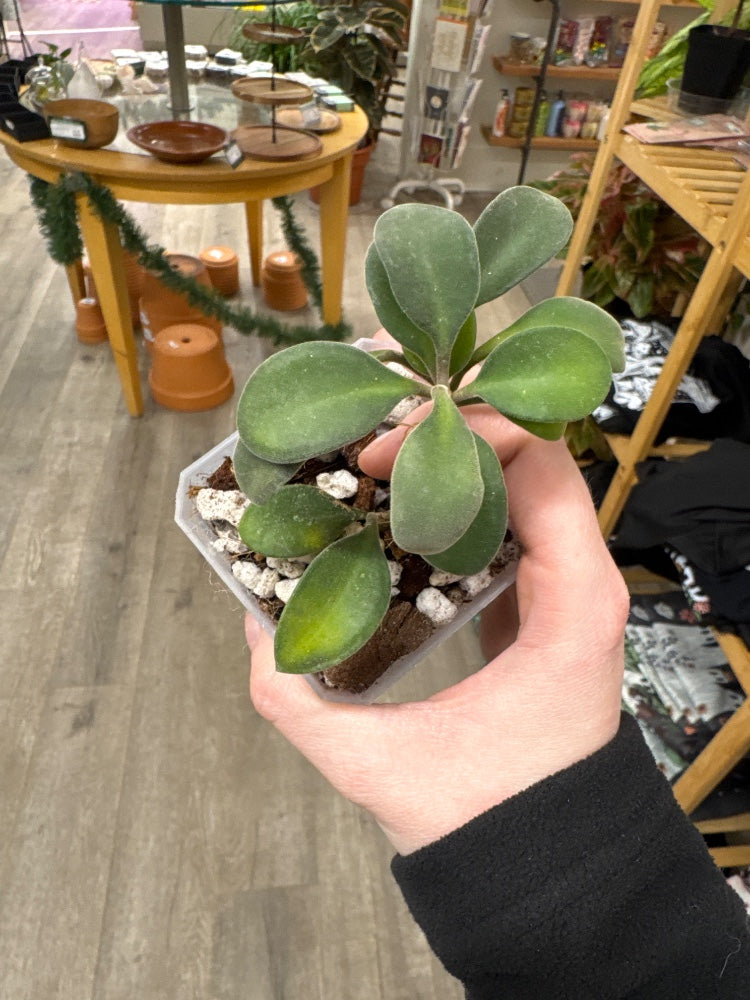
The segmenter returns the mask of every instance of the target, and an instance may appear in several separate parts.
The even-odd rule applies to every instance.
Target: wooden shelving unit
[[[582,151],[598,149],[599,142],[594,139],[569,139],[562,137],[554,137],[540,136],[531,138],[530,149],[541,149],[576,150]],[[487,143],[492,146],[501,146],[519,149],[524,147],[526,139],[507,136],[499,137],[493,136],[490,126],[481,126],[481,132]]]
[[[571,66],[557,65],[550,63],[546,69],[546,78],[557,78],[567,80],[591,80],[616,81],[619,77],[622,67],[605,67]],[[504,56],[492,56],[492,62],[494,67],[500,74],[509,76],[538,78],[540,74],[541,68],[539,64],[518,62]]]
[[[621,130],[632,113],[659,115],[660,102],[632,102],[649,39],[664,0],[642,0],[631,44],[613,102],[607,132],[602,140],[557,289],[557,295],[571,294],[613,161],[619,160],[633,171],[702,236],[712,248],[702,275],[686,308],[661,373],[632,435],[614,440],[618,468],[599,511],[600,528],[607,538],[613,531],[637,479],[636,465],[655,452],[654,442],[681,381],[703,336],[720,330],[742,277],[750,278],[750,171],[744,171],[729,152],[674,146],[641,144]],[[738,636],[716,632],[716,636],[747,698],[675,784],[674,793],[687,814],[691,814],[750,750],[750,651]],[[734,832],[750,829],[750,814],[697,824],[703,832]],[[713,850],[717,862],[726,865],[750,864],[750,844]],[[677,459],[701,446],[692,441],[660,446],[659,454]],[[737,4],[731,0],[717,0],[713,16],[717,19],[732,11]]]

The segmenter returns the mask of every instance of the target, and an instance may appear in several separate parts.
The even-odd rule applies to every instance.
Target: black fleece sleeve
[[[750,999],[750,933],[744,907],[708,854],[700,836],[677,805],[669,785],[658,770],[634,720],[624,715],[617,737],[598,752],[495,807],[440,840],[408,856],[396,856],[391,867],[412,913],[447,970],[464,983],[468,1000],[707,1000]]]

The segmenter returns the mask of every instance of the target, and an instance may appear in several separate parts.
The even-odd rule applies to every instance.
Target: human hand
[[[473,429],[493,445],[504,468],[513,530],[523,548],[514,592],[495,601],[483,614],[483,644],[498,654],[478,673],[420,703],[362,706],[323,702],[303,678],[275,672],[272,640],[249,615],[245,628],[252,655],[250,694],[259,713],[274,724],[343,795],[371,812],[398,851],[405,855],[443,836],[500,802],[598,750],[615,735],[619,722],[623,660],[623,634],[628,605],[626,588],[604,545],[586,484],[563,442],[544,442],[509,422],[485,405],[462,409]],[[359,457],[364,472],[385,479],[408,427],[402,426],[374,441]],[[412,424],[425,414],[422,407],[408,418]]]

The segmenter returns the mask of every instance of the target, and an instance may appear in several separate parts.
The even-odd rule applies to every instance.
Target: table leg
[[[133,416],[141,416],[143,408],[139,371],[121,247],[117,227],[96,214],[84,194],[77,194],[76,199],[80,225],[107,330],[110,345],[117,367],[128,412]]]
[[[333,163],[333,177],[320,187],[320,215],[322,294],[322,316],[325,323],[336,324],[341,320],[342,311],[341,306],[344,269],[344,259],[348,217],[351,167],[352,159],[351,154]]]
[[[80,299],[86,297],[85,277],[82,260],[79,259],[72,264],[66,267],[67,277],[74,304],[75,307]]]
[[[263,250],[263,200],[245,202],[245,207],[253,286],[258,287],[261,282],[260,276]]]

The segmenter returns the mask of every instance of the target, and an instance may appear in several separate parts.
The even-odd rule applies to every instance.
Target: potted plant
[[[473,227],[456,212],[424,204],[398,205],[379,217],[365,263],[367,286],[378,317],[401,348],[370,353],[352,345],[322,341],[296,345],[270,357],[248,378],[237,408],[238,438],[231,471],[241,492],[227,497],[229,511],[213,517],[237,522],[240,541],[232,538],[234,566],[229,579],[277,571],[287,562],[282,608],[274,631],[278,669],[312,675],[323,690],[343,684],[340,667],[356,660],[374,642],[378,669],[384,670],[382,631],[400,594],[401,575],[419,575],[415,561],[426,567],[425,584],[415,601],[421,624],[434,640],[432,605],[449,612],[450,598],[437,585],[480,593],[480,606],[497,593],[487,586],[507,530],[507,504],[502,470],[493,449],[468,427],[461,409],[482,401],[544,439],[560,438],[567,422],[587,415],[606,396],[612,373],[625,365],[619,325],[599,307],[575,298],[550,299],[536,306],[478,347],[475,308],[503,294],[562,249],[572,229],[571,215],[560,201],[526,186],[501,192],[488,206]],[[360,446],[389,415],[408,400],[432,403],[429,413],[405,437],[389,484],[348,485]],[[181,524],[189,531],[185,497],[202,493],[194,467],[182,478],[178,498]],[[364,699],[371,698],[374,679],[370,663]],[[454,621],[465,621],[476,609],[470,602]],[[358,692],[362,686],[345,671],[345,686]],[[351,449],[346,468],[337,457]]]
[[[588,240],[582,282],[582,297],[622,316],[630,313],[639,319],[648,315],[666,318],[672,315],[679,295],[690,296],[702,272],[705,248],[703,241],[676,213],[623,164],[617,163],[612,168],[597,217]],[[594,160],[593,154],[573,154],[568,166],[547,180],[533,182],[533,186],[560,199],[577,219],[587,189]]]

